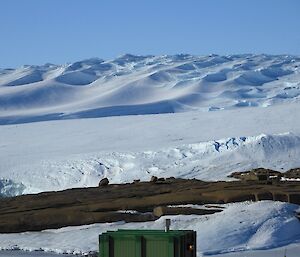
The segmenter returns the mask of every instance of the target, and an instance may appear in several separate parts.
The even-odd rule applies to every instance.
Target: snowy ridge
[[[300,91],[300,58],[295,56],[250,55],[236,55],[220,56],[216,55],[204,56],[181,55],[167,56],[134,56],[129,54],[107,61],[96,58],[85,60],[71,64],[63,65],[46,64],[42,66],[24,66],[17,69],[0,69],[0,124],[10,124],[36,121],[100,117],[143,114],[171,113],[195,110],[212,111],[252,106],[260,106],[264,107],[284,102],[290,102],[299,99]]]
[[[286,203],[265,201],[253,203],[247,202],[242,203],[226,204],[224,211],[216,214],[205,216],[189,215],[183,216],[183,215],[163,217],[153,222],[135,223],[127,223],[122,222],[101,224],[96,224],[84,226],[63,228],[55,230],[47,230],[40,232],[31,232],[16,234],[0,234],[0,249],[20,249],[32,251],[37,250],[51,251],[58,253],[71,253],[76,254],[97,251],[98,247],[98,234],[108,230],[127,229],[163,229],[165,218],[171,218],[172,229],[189,229],[197,231],[197,256],[258,249],[266,249],[273,248],[299,242],[300,238],[300,223],[294,215],[299,206]]]
[[[251,137],[244,137],[230,138],[206,142],[197,143],[153,151],[131,152],[106,152],[94,154],[77,155],[57,161],[53,160],[45,160],[27,165],[21,165],[14,169],[10,175],[11,183],[0,183],[0,191],[3,197],[13,194],[28,193],[34,193],[45,191],[60,190],[75,187],[97,186],[99,180],[107,176],[112,183],[132,182],[134,179],[149,180],[151,176],[166,177],[195,178],[205,180],[228,180],[227,175],[234,171],[242,171],[253,168],[262,167],[280,170],[288,169],[300,166],[300,161],[298,157],[300,153],[300,136],[290,133],[275,135],[262,135]]]

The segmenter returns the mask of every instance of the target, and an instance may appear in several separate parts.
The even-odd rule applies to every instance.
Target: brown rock
[[[162,206],[158,206],[153,209],[153,215],[156,217],[160,217],[166,215],[193,215],[191,214],[198,215],[208,215],[223,211],[224,210],[219,208],[217,209],[211,209],[213,208],[208,209],[202,208],[204,209],[185,207],[172,207]]]
[[[150,180],[150,182],[154,182],[155,183],[156,182],[158,178],[156,176],[152,176]]]
[[[99,183],[99,187],[103,186],[107,186],[109,183],[109,182],[108,178],[104,178],[102,179],[101,179]]]
[[[170,180],[174,180],[177,179],[173,176],[166,179]]]
[[[275,180],[280,181],[280,178],[282,174],[280,172],[268,169],[262,168],[256,168],[258,169],[253,169],[249,171],[241,172],[234,172],[230,175],[227,177],[230,177],[238,179],[244,181],[266,181]]]
[[[297,169],[291,169],[288,171],[284,173],[284,177],[292,179],[299,179],[300,177],[300,168],[295,168]]]

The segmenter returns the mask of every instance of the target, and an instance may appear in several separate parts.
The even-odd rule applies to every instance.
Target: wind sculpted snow
[[[64,65],[46,64],[42,66],[25,66],[15,69],[0,69],[0,124],[11,124],[50,120],[103,117],[128,115],[184,112],[193,110],[212,111],[252,106],[267,106],[284,102],[289,102],[299,98],[300,92],[300,58],[296,56],[247,55],[209,56],[176,55],[172,56],[134,56],[129,54],[107,61],[95,58]]]

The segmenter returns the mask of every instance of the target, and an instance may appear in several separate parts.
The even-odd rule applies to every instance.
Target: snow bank
[[[238,203],[223,205],[226,207],[223,212],[205,216],[190,215],[168,216],[153,222],[137,223],[130,223],[126,224],[122,222],[90,225],[77,227],[70,227],[54,230],[47,230],[40,232],[29,232],[17,234],[0,234],[0,249],[9,249],[38,250],[53,251],[59,253],[86,253],[92,251],[97,251],[98,243],[98,234],[110,230],[132,228],[145,229],[163,229],[165,218],[171,218],[172,223],[171,229],[191,229],[197,231],[197,238],[198,256],[235,251],[240,251],[258,249],[268,249],[286,245],[300,241],[300,223],[294,216],[294,211],[300,207],[291,204],[276,202],[266,201],[262,202],[250,202]]]
[[[208,255],[211,257],[261,257],[285,257],[283,256],[292,257],[299,257],[300,248],[300,244],[295,244],[291,244],[287,246],[272,249],[264,250],[251,250],[244,252],[235,252],[222,254],[214,255]]]

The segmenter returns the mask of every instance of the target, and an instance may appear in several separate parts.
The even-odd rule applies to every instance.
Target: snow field
[[[258,167],[264,167],[279,170],[283,170],[300,166],[300,161],[298,157],[300,153],[300,137],[293,134],[281,134],[279,135],[262,135],[255,137],[230,138],[216,141],[212,141],[194,144],[184,145],[174,148],[163,149],[158,151],[152,151],[121,153],[117,152],[96,154],[97,155],[76,156],[58,161],[49,160],[45,160],[27,166],[23,165],[15,169],[22,178],[19,183],[13,182],[2,183],[1,192],[3,196],[8,196],[12,194],[29,193],[58,190],[75,187],[97,186],[99,181],[106,176],[112,183],[127,183],[137,179],[144,181],[149,181],[151,176],[166,177],[194,178],[211,181],[216,180],[228,180],[227,176],[234,171],[243,171]],[[13,179],[13,173],[10,177]]]
[[[60,190],[73,187],[97,186],[100,179],[106,176],[114,183],[131,182],[135,179],[147,180],[153,175],[164,177],[170,176],[211,180],[225,179],[230,172],[262,167],[284,170],[299,167],[299,155],[300,115],[298,102],[264,108],[251,108],[204,113],[198,111],[187,113],[141,116],[113,117],[94,119],[83,119],[64,121],[52,121],[28,124],[0,126],[0,170],[1,174],[0,193],[5,196],[52,190]]]

